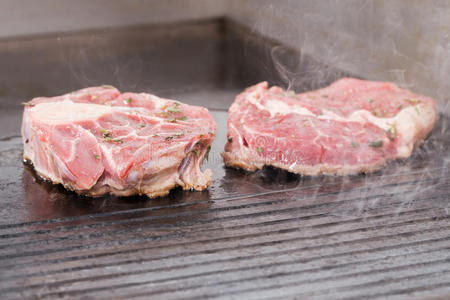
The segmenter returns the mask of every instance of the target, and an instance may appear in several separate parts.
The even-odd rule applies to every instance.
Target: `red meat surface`
[[[151,197],[164,195],[177,186],[187,189],[203,190],[211,183],[211,170],[201,171],[200,167],[216,134],[216,124],[206,108],[187,105],[174,100],[164,99],[147,93],[120,93],[116,88],[109,86],[87,88],[57,97],[44,97],[36,98],[26,104],[22,124],[22,134],[24,146],[24,158],[32,162],[37,173],[43,177],[79,193],[94,196],[99,196],[109,193],[122,196],[145,194]]]
[[[247,170],[256,170],[268,165],[284,169],[294,173],[307,175],[328,174],[351,174],[376,171],[392,159],[409,157],[415,146],[420,145],[432,129],[438,118],[438,114],[435,100],[419,95],[388,82],[377,82],[348,78],[343,78],[325,88],[301,94],[286,91],[276,86],[269,88],[267,83],[263,82],[249,88],[237,96],[228,113],[228,141],[222,154],[225,162],[228,166],[243,168]]]

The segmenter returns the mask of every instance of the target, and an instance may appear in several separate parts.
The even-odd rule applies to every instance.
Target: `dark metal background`
[[[302,177],[270,168],[254,173],[225,168],[219,155],[226,140],[226,110],[238,92],[246,86],[267,78],[271,83],[286,84],[273,61],[274,56],[289,69],[291,83],[298,91],[324,86],[344,74],[274,43],[249,34],[246,30],[222,20],[212,20],[199,23],[167,25],[73,34],[59,37],[45,36],[0,43],[0,295],[2,299],[47,298],[218,298],[258,299],[265,298],[316,298],[320,299],[419,298],[450,297],[450,189],[448,117],[443,116],[429,139],[410,159],[394,162],[376,174],[345,177]],[[21,163],[22,148],[19,131],[22,109],[20,103],[36,96],[61,94],[79,88],[103,83],[114,84],[122,90],[146,91],[209,107],[219,126],[218,133],[206,166],[214,171],[214,180],[209,190],[202,192],[174,191],[167,197],[150,200],[144,197],[119,198],[115,197],[92,198],[80,197],[61,188],[38,180],[31,169]]]

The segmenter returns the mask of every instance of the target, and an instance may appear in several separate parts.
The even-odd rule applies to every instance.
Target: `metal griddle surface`
[[[245,30],[220,19],[194,24],[169,25],[75,34],[58,38],[47,36],[0,43],[0,229],[0,294],[2,299],[17,298],[200,298],[204,297],[251,299],[289,297],[329,299],[354,298],[444,298],[450,296],[450,187],[448,118],[443,115],[430,137],[409,159],[393,162],[378,173],[345,177],[303,177],[270,168],[252,173],[225,168],[220,157],[226,138],[226,109],[243,87],[266,78],[273,83],[280,83],[267,54],[274,43],[246,34]],[[36,96],[60,94],[79,88],[103,83],[114,84],[122,90],[145,91],[209,107],[219,127],[206,167],[214,171],[212,186],[204,192],[172,191],[169,196],[157,199],[105,197],[94,199],[80,196],[38,179],[31,168],[21,163],[22,148],[19,129],[22,111],[20,103]],[[340,71],[305,58],[299,62],[303,71],[320,66],[328,75],[319,79],[312,74],[296,80],[298,90],[323,86],[343,75]]]

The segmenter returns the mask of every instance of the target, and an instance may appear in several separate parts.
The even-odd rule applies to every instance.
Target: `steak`
[[[291,91],[287,92],[276,86],[269,88],[267,82],[262,82],[247,89],[237,96],[228,113],[228,141],[222,154],[226,165],[253,171],[266,165],[280,168],[295,173],[307,175],[330,174],[346,175],[378,170],[390,160],[409,157],[414,147],[420,145],[432,129],[438,118],[437,106],[434,100],[401,88],[391,83],[367,81],[350,78],[343,78],[325,88],[300,94]]]
[[[120,93],[116,88],[109,86],[102,86],[83,89],[62,96],[36,98],[25,104],[22,126],[22,134],[24,146],[24,158],[32,163],[38,175],[75,192],[91,196],[100,196],[108,193],[121,196],[145,194],[149,197],[163,196],[173,188],[180,185],[183,189],[201,190],[207,188],[211,181],[212,172],[208,170],[202,172],[200,168],[203,161],[207,156],[216,132],[216,123],[206,108],[190,105],[144,93]]]

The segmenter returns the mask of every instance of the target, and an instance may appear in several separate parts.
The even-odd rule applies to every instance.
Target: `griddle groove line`
[[[431,265],[446,263],[450,262],[450,258],[446,258],[423,263],[417,263],[389,268],[373,270],[361,272],[356,272],[343,275],[334,275],[312,280],[304,280],[296,282],[296,286],[306,283],[311,284],[324,281],[338,279],[369,275],[398,270],[404,270],[413,267]],[[289,276],[308,272],[301,271],[283,272],[263,276],[259,276],[248,278],[224,281],[210,286],[217,286],[241,282],[245,282],[272,277]],[[207,286],[199,284],[200,285],[191,286],[175,289],[168,289],[156,291],[146,292],[145,295],[153,295],[162,294],[184,290],[184,291],[199,288]],[[254,288],[252,289],[236,291],[236,293],[249,292],[259,290],[259,288]],[[209,297],[215,297],[227,295],[229,293],[219,293],[215,294],[208,294]],[[139,293],[137,294],[128,294],[127,297],[134,297],[144,295],[144,294]],[[86,289],[87,290],[77,290],[78,294],[91,291]],[[135,285],[145,285],[153,282],[143,282]],[[56,293],[47,293],[43,296],[52,295]],[[122,286],[110,286],[115,289]],[[106,286],[102,290],[108,289]],[[62,294],[66,294],[66,292],[62,292]],[[321,267],[316,269],[321,270]]]
[[[331,292],[337,293],[335,292],[338,290],[344,291],[360,287],[365,288],[363,287],[368,287],[375,286],[379,284],[385,284],[392,281],[396,282],[400,282],[406,280],[426,278],[427,276],[431,276],[441,274],[445,274],[450,273],[450,270],[448,271],[431,272],[414,275],[395,278],[383,279],[365,283],[361,284],[349,285],[335,288],[308,292],[309,293],[297,293],[289,295],[285,295],[285,297],[291,296],[310,295],[325,294]],[[278,285],[274,288],[282,288],[288,286],[295,286],[296,284],[295,282],[284,285]],[[272,287],[262,287],[254,290],[266,290]],[[344,299],[361,299],[361,296],[357,297],[350,297]],[[446,283],[436,284],[439,286],[441,286]],[[230,294],[239,294],[240,292],[234,293],[227,293]],[[423,287],[432,286],[434,285],[426,285]],[[369,296],[364,295],[364,299]],[[411,288],[407,290],[415,289],[416,288]],[[388,295],[391,293],[387,293]]]
[[[20,138],[23,136],[19,135],[11,135],[13,136],[8,136],[0,138],[0,142],[8,141],[13,139],[16,138]]]
[[[376,298],[391,295],[398,295],[402,294],[409,293],[426,290],[426,289],[430,291],[437,288],[446,287],[448,288],[450,285],[450,281],[446,282],[440,283],[438,284],[424,285],[418,287],[389,291],[391,292],[380,293],[364,296],[365,299]],[[362,299],[359,297],[352,297],[350,298],[346,298],[344,299],[351,300]],[[438,300],[441,299],[446,299],[444,298],[437,298],[433,297],[432,299]]]
[[[263,202],[258,202],[250,204],[230,206],[221,207],[214,209],[201,210],[194,213],[190,212],[159,216],[153,216],[128,219],[117,221],[106,221],[99,223],[93,223],[85,225],[79,225],[64,227],[59,227],[55,229],[41,230],[34,231],[0,235],[0,239],[13,238],[29,235],[46,234],[57,232],[70,231],[76,229],[83,229],[99,227],[103,227],[111,225],[126,224],[135,222],[139,222],[151,220],[155,220],[168,219],[183,216],[190,216],[203,214],[207,214],[213,211],[219,211],[223,210],[225,211],[235,209],[243,209],[251,207],[270,205],[289,202],[298,202],[299,199],[284,199],[280,200],[274,200]],[[338,203],[344,203],[362,200],[363,197],[348,199],[338,201],[315,204],[306,205],[298,208],[308,209],[321,207]],[[404,193],[390,193],[384,194],[372,195],[368,197],[365,197],[364,200],[372,199],[382,197],[393,197]],[[314,196],[315,199],[337,194],[341,194],[341,192],[333,192],[335,193],[319,194]],[[211,221],[207,220],[201,220],[194,223],[202,224],[216,221],[212,218]],[[304,200],[313,199],[312,197],[305,197],[300,200]],[[240,198],[234,200],[242,200]],[[184,223],[180,226],[185,226]],[[417,192],[410,192],[414,194]],[[447,185],[441,185],[444,187]],[[440,185],[436,187],[442,186]]]
[[[237,250],[247,248],[252,248],[262,246],[268,246],[288,242],[309,239],[316,239],[321,237],[319,235],[314,237],[300,237],[274,241],[258,243],[242,246],[236,246],[196,252],[181,253],[147,259],[145,261],[150,261],[170,258],[184,256],[224,252],[230,250]],[[332,247],[368,241],[375,241],[392,238],[397,238],[401,236],[413,236],[416,234],[424,234],[422,233],[441,231],[450,228],[450,226],[443,226],[445,227],[427,229],[425,230],[413,231],[397,234],[374,237],[375,238],[366,238],[358,239],[342,242],[299,248],[297,250],[310,250],[327,247]],[[142,250],[142,249],[132,249],[136,251],[127,250],[114,252],[113,254],[107,253],[102,253],[91,255],[87,255],[75,257],[70,257],[62,259],[43,261],[33,263],[33,265],[42,265],[45,263],[57,263],[66,261],[74,261],[80,258],[92,258],[103,257],[113,255],[120,253],[127,253],[138,252]],[[202,263],[193,264],[196,265],[211,264],[203,262]],[[163,268],[165,270],[175,269],[171,267]],[[17,266],[17,264],[13,264],[9,266],[12,267]],[[29,263],[25,263],[26,266],[32,265]],[[371,249],[367,249],[366,252]]]
[[[129,264],[133,263],[150,261],[155,260],[153,257],[152,259],[148,259],[132,260],[116,262],[117,263],[105,264],[89,265],[87,268],[83,267],[78,267],[66,269],[58,270],[51,272],[46,272],[42,275],[61,273],[75,271],[79,270],[90,269],[101,267],[105,267],[117,265]],[[360,218],[339,222],[335,222],[336,224],[330,223],[326,223],[313,225],[302,227],[303,228],[309,228],[322,227],[333,226],[337,224],[345,223],[357,222],[361,219],[378,219],[387,215],[376,215],[370,217]],[[26,274],[26,278],[27,277],[40,274],[42,273],[33,273],[31,274]],[[12,275],[5,279],[6,280],[17,277],[24,277],[22,276],[16,276]],[[153,247],[156,248],[161,248],[165,246],[163,246]],[[334,234],[339,234],[342,232],[337,232]],[[428,208],[424,209],[428,211]],[[367,228],[361,228],[364,230]],[[414,210],[410,212],[415,212]],[[397,214],[392,214],[395,215]],[[295,222],[295,217],[294,220]],[[240,226],[242,225],[237,225]]]
[[[244,218],[249,215],[254,216],[257,214],[263,215],[268,213],[273,214],[282,213],[288,210],[293,211],[311,209],[344,203],[347,202],[352,202],[360,200],[367,200],[384,197],[385,198],[394,197],[398,194],[383,194],[381,195],[373,195],[369,197],[361,198],[355,198],[338,201],[322,203],[320,204],[306,205],[289,208],[274,210],[267,210],[267,212],[262,212],[247,214],[242,214],[238,216],[230,216],[214,218],[187,223],[182,221],[180,225],[167,227],[168,230],[173,229],[175,227],[185,227],[199,224],[212,223],[219,220],[232,220],[236,217],[240,219]],[[234,206],[233,209],[226,209],[229,210],[233,210],[246,209],[252,207],[269,206],[284,203],[294,203],[299,201],[295,199],[282,199],[274,201],[259,202],[246,204],[244,208],[240,208],[243,206]],[[30,244],[45,241],[48,243],[49,241],[66,240],[70,237],[76,236],[75,234],[64,237],[59,237],[50,239],[29,241],[22,243],[0,245],[0,249],[13,247],[16,245],[22,245],[26,243]],[[25,233],[15,234],[9,234],[0,236],[0,239],[16,238],[31,234],[30,232]],[[93,233],[87,236],[83,233],[83,238],[90,237],[97,237],[106,236],[105,230],[100,233]],[[146,221],[152,217],[145,217],[143,218],[136,218],[129,221],[131,222],[141,222]],[[165,228],[160,226],[150,226],[148,223],[146,229]],[[126,233],[131,230],[117,230],[113,233]],[[429,199],[417,199],[412,201],[416,203],[424,201]],[[394,202],[390,202],[385,206],[390,206],[399,203],[398,201]],[[49,230],[44,232],[40,232],[37,234],[48,234],[53,232]],[[107,224],[108,226],[117,225],[117,223],[112,224]],[[87,229],[85,226],[78,229]],[[87,227],[90,229],[97,227]],[[316,214],[320,216],[324,214]],[[79,228],[71,228],[75,230]],[[53,231],[56,232],[63,232],[61,231]]]
[[[54,242],[54,244],[61,241],[68,241],[66,240],[75,241],[79,236],[83,239],[90,238],[96,238],[121,234],[126,234],[132,232],[132,230],[127,229],[125,230],[121,230],[105,232],[88,234],[74,235],[49,239],[37,240],[29,241],[20,243],[0,245],[0,249],[10,248],[20,246],[39,244],[51,244],[48,242]],[[272,215],[280,213],[302,210],[305,208],[301,207],[294,207],[290,209],[275,210],[264,212],[254,213],[242,215],[241,220],[245,216],[249,217],[262,216],[268,214]],[[287,219],[282,219],[270,221],[270,224],[283,223],[287,220],[307,220],[322,216],[326,217],[330,215],[325,214],[321,214],[309,215]],[[196,230],[196,233],[201,232],[207,232],[217,230],[231,229],[235,227],[248,227],[258,223],[242,225],[237,225],[225,227],[203,229]],[[139,233],[151,231],[160,227],[150,226],[146,226],[144,230]],[[417,212],[422,211],[427,211],[431,209],[439,209],[439,206],[423,208],[416,210]],[[415,200],[414,203],[428,202],[430,199],[421,199],[419,200]],[[388,205],[378,207],[378,209],[382,209],[397,203],[390,202]],[[158,239],[171,236],[170,235],[159,235],[154,237]],[[215,218],[214,221],[226,219],[227,217]],[[400,213],[385,214],[393,216],[401,214]],[[367,218],[357,218],[362,220]],[[340,222],[346,223],[347,220]],[[235,216],[230,216],[227,218],[234,217]],[[266,222],[261,222],[259,223],[263,224]],[[337,224],[335,221],[331,223]],[[75,237],[75,240],[70,238]],[[354,220],[353,218],[348,221]],[[413,209],[412,212],[416,212]]]
[[[34,251],[24,252],[17,254],[9,254],[0,256],[0,260],[8,260],[14,258],[20,258],[29,256],[33,256],[46,254],[62,252],[74,250],[93,249],[99,246],[107,246],[108,242],[100,243],[88,245],[72,246],[64,248],[48,249],[40,251]],[[219,238],[222,239],[229,240],[240,239],[244,236],[250,236],[254,237],[259,236],[266,234],[277,234],[281,233],[277,230],[275,231],[271,231],[249,235],[236,236],[232,236],[225,238]],[[142,238],[137,239],[133,239],[123,240],[120,242],[130,242],[137,241],[139,242],[146,241],[146,242],[159,239],[156,237],[150,237]],[[165,236],[169,237],[180,237],[181,235],[179,232],[174,234],[169,234]],[[293,232],[299,230],[296,226],[295,228],[291,228],[289,232]],[[195,244],[199,242],[199,241],[188,243],[191,244]],[[206,240],[207,243],[211,240]],[[288,208],[287,211],[291,211]],[[169,247],[173,247],[170,244]],[[130,244],[133,245],[133,243]]]
[[[144,285],[149,284],[148,282],[136,282],[134,283],[129,283],[98,287],[87,289],[79,290],[62,291],[53,293],[43,294],[41,296],[45,297],[57,295],[59,296],[74,295],[78,295],[92,292],[96,292],[113,289],[116,290],[122,288],[132,287]],[[226,295],[237,294],[244,292],[249,292],[270,289],[270,286],[266,286],[262,288],[258,288],[246,289],[242,290],[223,293],[212,294],[208,294],[208,297],[214,297]],[[403,277],[403,279],[409,279],[410,277],[423,276],[428,276],[432,274],[441,274],[450,273],[450,270],[448,271],[430,272],[411,276]],[[415,266],[420,265],[433,265],[444,262],[449,262],[450,260],[449,258],[445,259],[438,260],[428,263],[424,263],[410,264]],[[390,270],[388,271],[406,269],[411,266],[409,265],[402,267],[396,267],[379,270],[379,272],[373,271],[368,274],[383,273],[383,271]],[[290,283],[283,285],[273,285],[279,287],[284,287],[293,285],[297,286],[303,282],[308,283],[314,283],[314,281],[304,280],[306,281],[299,281],[294,283]],[[351,277],[355,275],[360,275],[366,272],[357,272],[348,276],[344,275],[338,276],[331,276],[331,279],[335,278],[344,277]],[[158,292],[150,292],[144,294],[146,295],[165,294],[167,290],[162,290]],[[169,293],[177,290],[168,290]],[[366,285],[369,283],[361,284],[362,285]],[[330,276],[329,278],[323,281],[329,280]],[[131,297],[128,294],[127,297]],[[132,298],[135,295],[131,295]],[[196,298],[190,298],[193,299],[198,299]],[[317,280],[317,281],[321,281],[323,280]],[[310,293],[313,294],[314,292]]]
[[[329,222],[318,224],[306,226],[302,226],[302,229],[309,228],[317,228],[334,226],[344,224],[349,224],[361,221],[362,220],[375,220],[380,219],[385,217],[396,216],[412,215],[415,213],[422,211],[429,211],[442,208],[440,207],[427,207],[416,210],[405,211],[400,213],[395,213],[383,214],[368,216],[360,217],[352,219],[348,219],[343,221],[339,221]],[[230,227],[213,228],[202,230],[197,232],[206,232],[218,230],[221,231],[225,229],[235,230],[243,227],[247,228],[250,227],[254,227],[256,228],[264,226],[269,226],[276,223],[288,223],[295,222],[301,220],[306,220],[313,219],[308,216],[302,216],[300,217],[291,218],[280,220],[276,220],[268,222],[264,222],[249,224],[229,226]],[[156,240],[161,240],[165,238],[169,238],[173,236],[184,238],[190,233],[188,232],[184,232],[174,235],[170,234],[154,236],[150,238]],[[160,245],[153,248],[161,248],[165,247],[164,245]],[[420,220],[416,219],[415,221],[419,222]],[[286,229],[294,229],[294,227]],[[336,232],[337,235],[341,232]],[[430,217],[431,219],[435,217]]]
[[[70,222],[81,220],[90,220],[99,217],[107,217],[122,214],[135,213],[175,207],[183,207],[192,205],[201,204],[219,201],[226,201],[238,199],[243,199],[268,195],[279,193],[294,191],[324,186],[322,184],[317,184],[315,185],[305,186],[288,189],[284,189],[259,193],[238,195],[230,197],[225,197],[188,203],[180,203],[163,206],[152,207],[117,211],[104,213],[84,215],[80,216],[59,218],[44,220],[26,222],[11,224],[0,224],[0,230],[26,226],[50,224],[61,222],[61,223]],[[397,183],[394,183],[377,186],[370,186],[374,189],[386,187],[410,184],[423,182],[424,183],[430,181],[443,179],[443,177],[438,177],[434,178],[430,178],[423,180],[415,180]],[[410,172],[401,173],[389,175],[378,175],[375,177],[381,177],[385,178],[397,176],[408,175],[422,174],[424,171],[419,171],[414,173]],[[354,189],[350,188],[346,191],[355,191],[368,188],[366,187],[363,187]],[[439,167],[441,168],[431,169],[431,171],[436,170],[445,169],[445,167]],[[444,178],[448,180],[448,177]]]
[[[62,285],[86,281],[109,279],[123,276],[145,274],[155,272],[154,270],[141,270],[143,271],[129,272],[125,272],[100,276],[94,276],[47,283],[37,284],[13,288],[1,289],[0,292],[12,292],[25,289],[44,287],[57,287]],[[167,278],[155,280],[145,281],[145,284],[158,284],[170,281],[174,281],[218,274],[229,273],[248,270],[269,268],[274,266],[274,263],[269,263],[256,266],[221,270],[220,272],[214,271]],[[362,261],[346,263],[331,266],[326,268],[327,270],[356,265],[366,264],[379,261],[383,261],[386,257],[381,258],[371,259]],[[450,247],[443,247],[437,249],[427,250],[404,254],[394,255],[389,255],[388,258],[415,256],[422,254],[442,251],[450,249]],[[313,268],[288,272],[282,272],[283,275],[289,275],[314,272],[319,271],[324,269],[324,267]],[[235,282],[255,280],[268,277],[266,274],[262,276],[255,276],[242,279],[225,281],[213,285],[221,285]],[[276,266],[291,265],[298,263],[302,264],[311,260],[303,258],[290,261],[281,262],[277,262]],[[192,286],[180,288],[183,290],[194,288]],[[269,277],[282,275],[281,274],[270,274]],[[177,291],[181,289],[172,289],[171,292]],[[196,287],[201,287],[206,285],[199,285]]]

